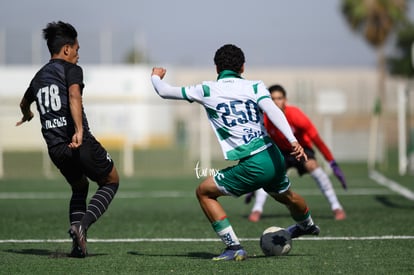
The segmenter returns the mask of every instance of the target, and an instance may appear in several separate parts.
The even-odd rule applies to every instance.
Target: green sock
[[[297,223],[302,229],[306,229],[313,225],[314,223],[312,218],[311,215],[310,211],[308,210],[305,214],[299,217],[294,217],[294,218]]]

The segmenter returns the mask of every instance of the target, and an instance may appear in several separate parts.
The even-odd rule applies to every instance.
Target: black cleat
[[[72,249],[69,255],[68,255],[69,257],[80,258],[84,258],[86,255],[82,253],[82,251],[80,247],[78,246],[77,245],[75,241],[73,241],[72,248]]]
[[[320,229],[317,225],[313,225],[306,229],[307,230],[301,229],[296,223],[295,225],[289,226],[287,229],[287,230],[290,234],[292,239],[295,238],[299,237],[303,235],[319,235],[320,231]]]
[[[75,224],[70,227],[70,228],[68,232],[73,241],[72,252],[71,250],[70,256],[72,257],[83,258],[87,256],[86,243],[86,232],[84,228],[79,224]]]

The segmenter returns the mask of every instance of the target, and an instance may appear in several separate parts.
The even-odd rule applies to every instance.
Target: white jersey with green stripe
[[[204,81],[201,85],[186,87],[182,87],[183,96],[190,101],[195,101],[201,103],[206,109],[207,115],[221,146],[225,158],[231,160],[238,160],[266,149],[271,143],[264,126],[262,113],[257,103],[264,98],[270,98],[270,94],[261,81],[253,81],[243,79],[233,72],[228,71],[220,74],[218,81]]]
[[[152,76],[152,82],[155,89],[161,97],[169,99],[185,99],[191,102],[197,102],[204,106],[209,120],[221,146],[225,159],[232,160],[239,160],[262,151],[272,145],[271,139],[266,130],[263,123],[263,111],[265,111],[271,120],[285,135],[290,142],[296,141],[296,140],[282,111],[272,102],[269,92],[262,81],[247,80],[240,77],[240,75],[228,70],[220,73],[218,77],[217,81],[205,81],[198,85],[181,87],[174,87],[161,80],[159,76]]]

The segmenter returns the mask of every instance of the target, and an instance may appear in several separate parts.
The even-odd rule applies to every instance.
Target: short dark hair
[[[231,70],[238,73],[241,73],[242,67],[245,62],[245,57],[243,51],[238,47],[232,44],[226,44],[218,49],[215,54],[214,58],[214,62],[217,67],[217,69],[219,73],[223,71],[224,70]]]
[[[275,85],[270,86],[268,89],[270,93],[274,92],[278,91],[276,92],[281,92],[283,95],[283,97],[286,97],[286,92],[284,88],[280,85],[279,84],[275,84]]]
[[[54,22],[48,23],[45,29],[43,29],[43,36],[47,43],[48,48],[51,55],[59,53],[63,46],[68,44],[73,46],[76,42],[77,36],[77,32],[75,28],[71,24],[62,22],[63,21]]]

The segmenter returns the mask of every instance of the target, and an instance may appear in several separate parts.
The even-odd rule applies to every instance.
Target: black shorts
[[[305,166],[305,162],[303,161],[299,161],[293,156],[289,154],[292,152],[282,151],[283,157],[284,155],[286,165],[286,169],[292,168],[296,168],[298,172],[298,173],[301,177],[304,174],[308,173],[308,172]],[[315,153],[313,149],[306,147],[304,147],[304,151],[309,159],[315,159]]]
[[[84,176],[96,182],[108,176],[114,165],[113,161],[103,146],[92,136],[88,136],[84,140],[81,146],[75,150],[68,147],[68,144],[59,144],[49,149],[49,155],[52,161],[70,184],[79,180]]]

